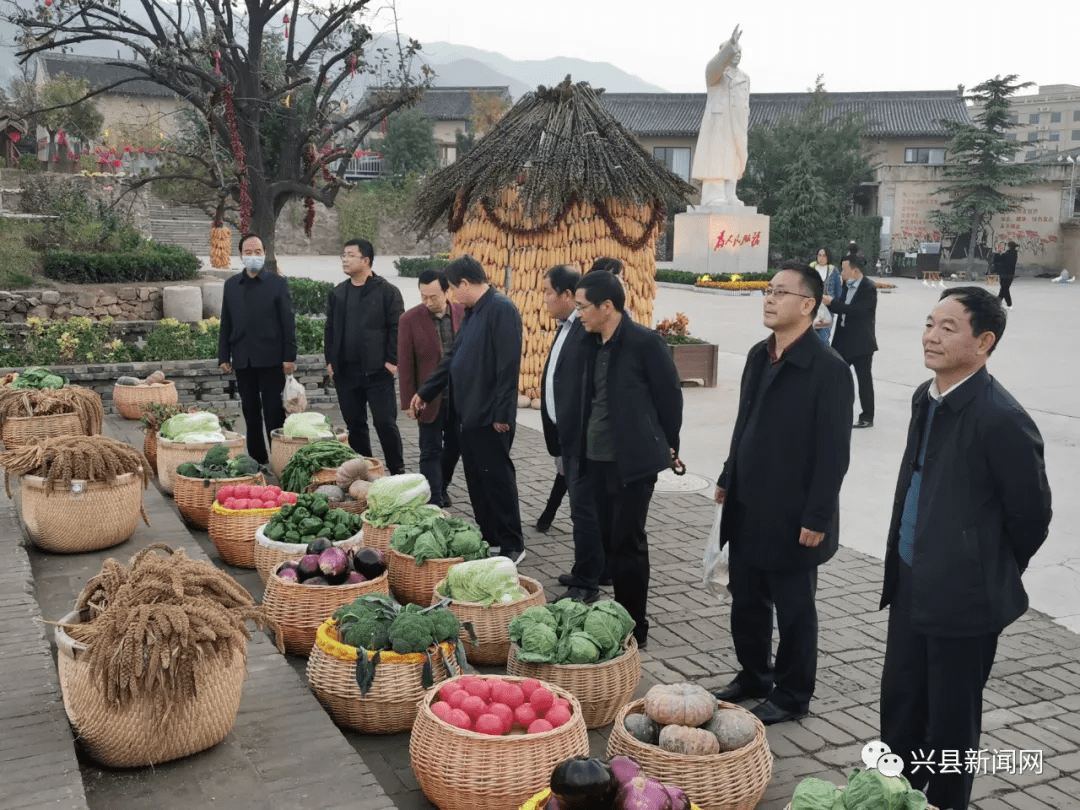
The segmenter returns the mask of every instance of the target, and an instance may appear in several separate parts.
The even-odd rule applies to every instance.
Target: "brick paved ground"
[[[289,658],[290,670],[263,636],[252,642],[249,666],[252,672],[236,729],[222,746],[188,760],[150,770],[116,774],[83,762],[81,771],[90,808],[141,808],[333,806],[426,810],[431,807],[420,791],[408,765],[407,734],[379,737],[336,731],[304,688],[303,659]],[[840,781],[860,760],[861,747],[877,736],[877,699],[887,614],[876,610],[882,563],[873,558],[844,548],[820,573],[818,601],[821,626],[818,689],[809,718],[769,729],[768,738],[776,759],[772,781],[760,808],[782,809],[798,781],[809,775]],[[1080,636],[1031,611],[1004,633],[987,692],[983,747],[989,750],[1042,750],[1043,773],[1000,772],[975,779],[975,807],[984,810],[1080,807],[1080,662]],[[713,689],[727,682],[736,668],[728,630],[729,608],[699,587],[701,549],[715,510],[706,493],[668,494],[656,493],[649,522],[653,578],[649,648],[642,655],[644,673],[639,695],[654,683],[691,680]],[[521,428],[513,446],[529,554],[521,568],[551,591],[571,560],[568,509],[565,502],[548,536],[531,529],[545,502],[554,472],[538,432]],[[62,558],[29,552],[43,615],[54,618],[65,612],[85,578],[96,571],[104,554]],[[145,498],[156,524],[111,553],[123,559],[151,539],[162,538],[218,561],[205,533],[191,534],[180,526],[171,501],[154,489]],[[46,752],[71,761],[70,736],[56,733],[58,704],[54,684],[21,697],[22,718],[42,717]],[[26,629],[33,604],[9,611],[8,591],[21,588],[17,566],[13,583],[0,577],[0,627],[29,655],[47,655],[38,633]],[[8,708],[8,688],[20,674],[7,646],[0,646],[0,679]],[[13,732],[0,726],[0,760],[4,774],[15,772]],[[77,786],[58,769],[37,790],[69,791],[76,808]],[[401,419],[409,469],[417,468],[415,424]],[[107,432],[133,440],[139,438],[134,423],[108,418]],[[450,490],[457,513],[470,514],[460,472]],[[259,598],[262,588],[255,573],[227,568]],[[607,730],[591,733],[593,753],[603,754]],[[13,555],[10,529],[0,552],[5,563]],[[54,671],[32,669],[34,682],[46,683]],[[0,809],[14,805],[5,784]]]

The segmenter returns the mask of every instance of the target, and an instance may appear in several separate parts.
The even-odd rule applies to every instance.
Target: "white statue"
[[[737,68],[742,54],[739,42],[741,33],[737,25],[729,40],[723,43],[706,68],[707,100],[696,146],[691,177],[702,182],[701,207],[742,206],[736,195],[736,183],[744,173],[747,157],[747,134],[749,118],[749,77]]]

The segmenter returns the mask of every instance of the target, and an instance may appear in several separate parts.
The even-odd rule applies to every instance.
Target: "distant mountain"
[[[569,74],[574,82],[587,81],[595,88],[603,88],[610,92],[639,92],[660,93],[667,92],[663,88],[649,83],[606,62],[595,62],[569,57],[556,57],[545,60],[513,60],[499,53],[445,42],[424,43],[421,57],[439,74],[435,84],[446,86],[510,85],[511,95],[517,100],[524,92],[533,90],[540,84],[551,86],[561,81]],[[497,81],[493,78],[500,75],[508,78]]]

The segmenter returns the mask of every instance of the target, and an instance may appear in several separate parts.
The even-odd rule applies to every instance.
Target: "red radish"
[[[275,485],[272,485],[265,487],[265,490],[275,495],[279,495],[283,492],[280,487]]]
[[[222,503],[223,507],[231,510],[236,508],[236,497],[230,497]]]
[[[554,701],[553,706],[562,706],[569,710],[570,710],[570,702],[565,698],[560,697],[556,697]]]
[[[479,733],[495,736],[501,736],[505,730],[503,722],[498,715],[490,714],[483,714],[476,719],[474,730]]]
[[[267,500],[262,503],[262,508],[269,509],[276,509],[279,505],[276,500]]]
[[[489,700],[491,693],[491,688],[487,681],[478,678],[471,681],[463,687],[469,694],[481,698],[485,703]]]
[[[554,705],[554,696],[550,691],[543,687],[539,687],[532,692],[529,698],[529,703],[541,714],[546,712]]]
[[[220,488],[217,493],[217,499],[223,503],[227,498],[232,497],[235,489],[235,485],[227,485]]]
[[[446,701],[454,708],[460,708],[464,700],[470,696],[464,689],[459,689],[450,694]]]
[[[558,728],[571,720],[571,713],[569,709],[559,706],[554,706],[544,714],[544,719],[551,723],[552,726]]]
[[[494,702],[488,705],[487,712],[500,718],[503,725],[502,734],[510,730],[514,723],[514,714],[512,709],[507,705],[503,703]]]
[[[514,710],[514,719],[517,724],[524,728],[528,728],[538,717],[536,710],[528,703],[524,703]]]
[[[443,701],[438,701],[430,706],[432,711],[439,719],[449,722],[450,715],[453,710],[449,704]]]
[[[474,719],[478,718],[483,714],[487,712],[487,706],[483,699],[474,695],[469,695],[460,703],[460,708],[465,711],[468,715]]]
[[[298,493],[287,492],[289,493],[283,493],[283,497],[285,497],[287,503],[295,505],[297,501]]]
[[[551,723],[544,719],[538,719],[528,726],[527,733],[532,734],[550,731],[554,728]]]
[[[235,497],[240,498],[245,498],[249,497],[250,489],[251,489],[250,485],[236,485],[233,493]]]
[[[526,703],[526,697],[521,687],[516,684],[508,683],[505,690],[501,701],[507,705],[512,709],[516,710],[520,706]]]
[[[530,699],[533,692],[542,685],[539,680],[528,678],[519,683],[527,701]]]
[[[440,688],[438,693],[441,701],[448,701],[451,694],[461,689],[460,685],[455,681],[451,681],[443,684]]]
[[[235,498],[235,504],[233,508],[237,510],[245,510],[249,508],[250,501],[245,498]]]
[[[472,727],[472,721],[468,714],[460,709],[452,709],[448,718],[448,722],[452,725],[461,729],[470,730]]]

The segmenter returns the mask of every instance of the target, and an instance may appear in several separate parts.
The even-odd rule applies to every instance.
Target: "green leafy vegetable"
[[[68,384],[67,378],[43,367],[31,367],[24,370],[9,386],[16,389],[56,389],[61,388]]]
[[[791,810],[844,810],[843,793],[837,786],[827,781],[815,778],[803,779],[792,793]]]
[[[487,606],[495,602],[506,603],[518,600],[526,595],[520,585],[516,567],[512,561],[503,557],[498,558],[478,559],[456,565],[450,568],[439,594],[459,601],[483,604]]]
[[[345,461],[359,455],[346,444],[335,440],[321,440],[312,442],[297,449],[284,468],[280,477],[281,486],[285,490],[300,493],[310,484],[312,475],[318,470],[324,468],[337,468]]]

